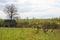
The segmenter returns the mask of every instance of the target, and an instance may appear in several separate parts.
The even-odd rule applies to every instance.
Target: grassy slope
[[[41,31],[37,34],[35,34],[36,30],[37,29],[27,28],[0,28],[0,40],[60,40],[60,31],[59,30],[55,30],[53,33],[49,31],[48,34],[44,34],[42,30],[39,30]]]

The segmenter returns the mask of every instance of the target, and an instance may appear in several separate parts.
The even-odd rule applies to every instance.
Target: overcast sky
[[[6,18],[7,17],[5,13],[4,14],[3,10],[6,4],[15,4],[16,8],[17,7],[19,15],[19,17],[24,18],[28,18],[26,17],[30,18],[34,18],[33,17],[41,19],[39,18],[53,18],[60,17],[60,0],[0,0],[0,18]]]

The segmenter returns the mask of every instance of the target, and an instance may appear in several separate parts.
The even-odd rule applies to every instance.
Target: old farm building
[[[16,27],[17,26],[17,22],[14,20],[4,20],[4,23],[3,23],[5,27]]]

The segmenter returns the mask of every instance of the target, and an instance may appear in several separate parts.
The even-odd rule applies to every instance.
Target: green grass
[[[54,32],[52,32],[48,31],[46,35],[41,29],[40,31],[37,35],[36,33],[36,29],[28,28],[0,28],[0,40],[60,40],[60,30],[54,30]]]

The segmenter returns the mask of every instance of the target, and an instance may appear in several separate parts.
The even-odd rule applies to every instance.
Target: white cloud
[[[5,19],[6,18],[6,14],[2,11],[0,9],[0,18]]]
[[[32,17],[39,18],[50,18],[59,17],[60,15],[60,9],[52,8],[48,8],[50,9],[46,9],[41,11],[42,10],[38,11],[39,10],[29,12],[21,13],[20,14],[21,17],[24,18],[28,18],[26,17],[30,18],[34,18]]]

